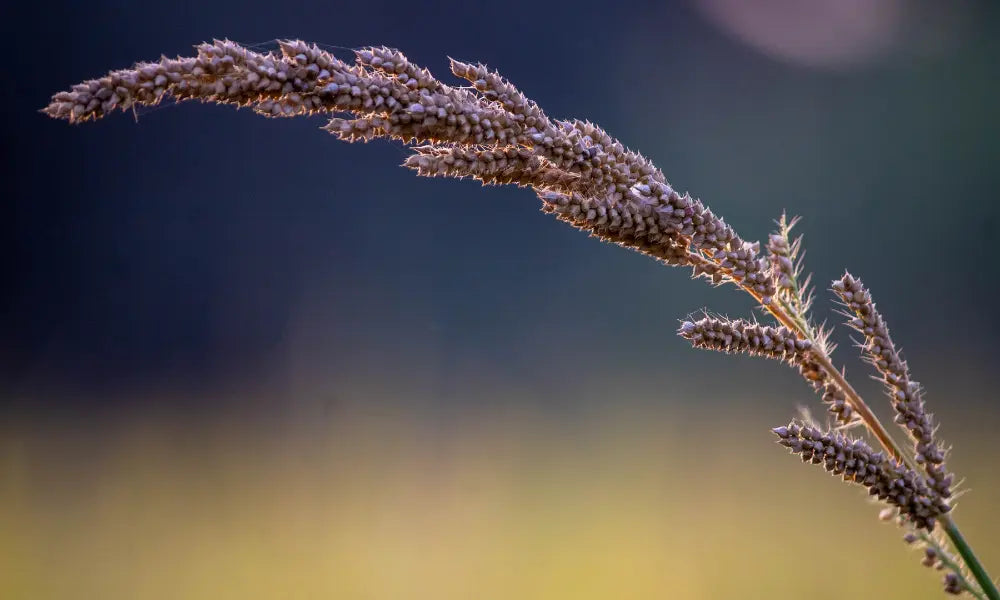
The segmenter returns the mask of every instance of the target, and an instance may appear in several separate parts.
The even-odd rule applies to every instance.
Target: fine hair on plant
[[[75,124],[95,120],[115,111],[158,104],[166,97],[247,107],[268,118],[328,114],[325,130],[347,142],[387,138],[402,141],[410,153],[403,164],[421,176],[477,179],[485,184],[511,184],[532,189],[543,211],[601,240],[630,248],[665,264],[690,268],[694,278],[732,286],[752,296],[765,320],[724,318],[711,314],[681,321],[678,334],[697,348],[773,358],[794,367],[819,394],[828,411],[830,427],[802,419],[772,429],[778,443],[803,460],[864,489],[884,506],[880,518],[896,522],[904,531],[904,541],[921,549],[922,564],[942,570],[944,591],[983,599],[1000,600],[998,589],[953,520],[954,476],[946,469],[946,452],[926,407],[923,392],[896,347],[868,288],[849,272],[831,284],[847,325],[856,332],[862,355],[882,381],[895,421],[909,442],[898,443],[847,379],[844,370],[833,362],[828,329],[818,324],[811,312],[813,294],[801,260],[801,238],[791,234],[796,220],[780,216],[765,245],[745,239],[699,200],[675,190],[649,159],[628,149],[595,124],[586,121],[553,119],[502,76],[482,65],[450,60],[450,71],[465,84],[447,85],[394,49],[372,46],[355,50],[355,61],[347,63],[321,47],[301,41],[280,41],[276,50],[261,53],[225,39],[198,45],[196,55],[142,63],[76,85],[54,95],[43,113]]]

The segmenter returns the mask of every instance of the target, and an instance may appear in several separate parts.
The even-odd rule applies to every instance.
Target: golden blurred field
[[[491,408],[435,419],[371,399],[289,420],[249,417],[236,406],[195,422],[179,413],[77,418],[16,415],[4,423],[0,440],[0,597],[16,599],[252,599],[256,598],[421,599],[701,599],[784,597],[835,598],[939,598],[938,575],[920,566],[892,526],[880,523],[864,494],[793,458],[771,442],[768,424],[751,413],[698,411],[608,406],[564,418],[540,410]],[[973,491],[960,502],[957,518],[988,565],[1000,569],[1000,520],[990,514],[1000,502],[1000,481],[991,461],[973,461],[978,442],[966,439],[952,465],[966,476]]]

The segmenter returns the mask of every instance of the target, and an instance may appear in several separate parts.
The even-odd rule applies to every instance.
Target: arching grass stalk
[[[55,94],[43,113],[78,124],[139,105],[155,105],[165,97],[247,107],[267,117],[290,117],[321,114],[330,117],[324,129],[348,142],[388,138],[418,144],[403,164],[423,176],[470,177],[487,184],[512,184],[533,189],[547,213],[602,240],[635,250],[668,265],[691,267],[694,276],[716,284],[731,283],[750,294],[776,323],[769,325],[711,317],[682,322],[679,333],[696,347],[764,356],[790,363],[820,394],[836,427],[827,431],[794,423],[773,429],[781,444],[804,459],[869,490],[909,532],[906,539],[925,544],[925,560],[945,570],[944,591],[1000,600],[997,588],[950,516],[953,476],[945,471],[945,457],[917,382],[913,380],[867,290],[848,273],[832,286],[846,310],[847,324],[863,335],[862,355],[881,375],[897,422],[913,443],[909,450],[898,444],[832,361],[827,329],[813,325],[808,277],[802,279],[801,240],[789,237],[794,223],[782,216],[762,255],[760,243],[747,241],[699,200],[675,191],[658,168],[595,125],[586,121],[553,119],[509,82],[484,66],[451,60],[451,72],[472,86],[448,86],[392,48],[374,47],[357,50],[351,64],[318,47],[299,41],[280,41],[280,50],[260,54],[231,41],[199,44],[196,56],[141,63]],[[880,451],[845,433],[860,425],[884,448]],[[960,558],[955,558],[932,534],[941,528]]]

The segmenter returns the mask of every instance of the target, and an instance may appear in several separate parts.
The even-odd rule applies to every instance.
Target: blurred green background
[[[729,288],[713,289],[636,254],[596,242],[541,214],[531,192],[417,178],[398,166],[406,152],[393,144],[346,145],[318,130],[323,120],[270,120],[215,106],[172,105],[74,128],[36,114],[51,94],[89,77],[221,36],[271,49],[277,36],[345,46],[393,45],[446,80],[446,55],[496,67],[555,117],[589,118],[659,164],[675,187],[697,195],[749,239],[764,239],[783,209],[802,215],[808,266],[819,282],[817,317],[836,323],[825,284],[848,268],[870,286],[954,450],[949,465],[965,481],[955,517],[993,574],[1000,575],[1000,409],[997,405],[998,267],[1000,12],[994,3],[904,0],[616,2],[612,5],[548,2],[463,3],[191,2],[148,4],[98,0],[89,2],[12,3],[0,21],[11,46],[3,111],[5,204],[0,354],[0,597],[17,599],[316,598],[372,599],[651,598],[709,599],[807,594],[812,598],[939,598],[939,575],[923,567],[865,496],[784,452],[768,431],[807,407],[821,417],[818,399],[791,369],[766,361],[696,352],[674,335],[678,319],[703,307],[734,316],[750,315],[752,305]],[[843,331],[836,357],[882,417],[888,408]]]

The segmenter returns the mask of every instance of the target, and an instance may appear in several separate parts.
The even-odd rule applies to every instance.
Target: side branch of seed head
[[[949,551],[945,543],[940,537],[939,532],[929,532],[919,529],[914,529],[908,532],[902,537],[905,543],[922,550],[921,564],[925,567],[945,572],[942,578],[943,589],[947,594],[958,595],[967,592],[977,598],[983,598],[981,592],[974,584],[970,582],[969,577],[960,560]],[[905,519],[900,518],[897,513],[896,519],[890,514],[883,520],[898,520],[905,527]]]
[[[724,318],[707,316],[697,321],[683,321],[678,332],[680,336],[691,342],[694,347],[732,353],[743,353],[755,356],[762,356],[798,365],[809,360],[811,345],[810,341],[799,339],[789,328],[768,326],[741,319],[732,320]]]
[[[926,485],[925,478],[898,461],[889,458],[882,452],[876,452],[864,441],[850,438],[838,432],[822,432],[815,428],[794,423],[773,429],[779,443],[801,457],[804,462],[821,465],[832,474],[841,476],[846,481],[856,483],[868,488],[869,494],[897,508],[902,516],[919,528],[933,530],[938,517],[951,509],[935,491]]]
[[[801,247],[802,236],[791,238],[791,232],[800,218],[796,217],[788,219],[784,212],[777,221],[778,231],[769,235],[767,247],[772,276],[774,280],[777,299],[785,302],[799,315],[804,316],[809,313],[813,298],[810,288],[810,275],[803,276],[803,268]]]
[[[786,327],[766,326],[740,319],[734,320],[709,316],[696,321],[683,321],[678,331],[679,335],[691,342],[694,347],[732,353],[741,353],[780,360],[797,368],[802,376],[820,393],[828,409],[838,422],[844,425],[853,425],[857,421],[853,410],[842,392],[815,360],[813,342],[803,339]]]
[[[864,336],[863,351],[865,356],[874,366],[882,376],[890,402],[896,414],[895,421],[908,432],[913,441],[916,462],[924,466],[929,482],[942,497],[947,498],[951,496],[952,475],[946,472],[944,465],[945,452],[935,439],[935,428],[930,414],[926,412],[920,384],[911,379],[907,362],[902,359],[889,334],[889,330],[882,316],[877,310],[870,293],[857,278],[846,272],[843,277],[833,283],[833,289],[848,310],[848,325]]]

